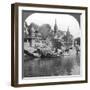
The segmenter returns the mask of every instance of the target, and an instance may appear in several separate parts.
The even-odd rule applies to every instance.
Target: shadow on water
[[[57,76],[72,75],[79,75],[80,73],[80,56],[73,56],[75,57],[67,56],[61,56],[61,58],[38,58],[30,59],[30,58],[29,56],[25,56],[24,65],[24,77],[33,77],[48,76]]]

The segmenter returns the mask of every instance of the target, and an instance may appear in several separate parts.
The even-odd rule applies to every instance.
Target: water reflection
[[[38,58],[30,59],[30,57],[26,56],[25,55],[24,66],[24,77],[32,77],[47,76],[56,76],[61,75],[59,76],[68,75],[79,75],[80,73],[80,56],[74,55],[76,56],[61,56],[61,58],[45,58],[41,59],[43,58]]]

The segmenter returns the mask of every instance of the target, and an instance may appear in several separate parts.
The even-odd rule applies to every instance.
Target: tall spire
[[[67,29],[67,34],[70,35],[69,26]]]
[[[58,29],[57,23],[55,18],[55,20],[54,31],[54,33],[55,35]]]
[[[69,27],[68,25],[67,31],[69,31]]]

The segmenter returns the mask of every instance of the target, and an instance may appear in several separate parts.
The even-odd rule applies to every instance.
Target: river
[[[79,75],[80,73],[80,55],[79,55],[73,54],[75,55],[63,56],[59,57],[61,58],[38,58],[30,59],[30,58],[29,56],[25,56],[24,59],[24,70],[23,68],[24,72],[24,77],[33,77],[48,76],[58,76],[73,75]]]

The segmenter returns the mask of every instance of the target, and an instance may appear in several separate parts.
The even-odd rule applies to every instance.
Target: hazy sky
[[[34,22],[35,23],[40,26],[40,25],[45,24],[50,24],[52,29],[54,29],[55,21],[56,18],[57,25],[59,30],[66,31],[67,31],[68,27],[70,32],[74,37],[74,38],[80,36],[81,34],[81,32],[80,27],[78,22],[73,16],[66,14],[54,14],[40,13],[36,13],[34,14],[33,14],[27,17],[27,19],[25,20],[29,26],[30,24],[30,23]]]

